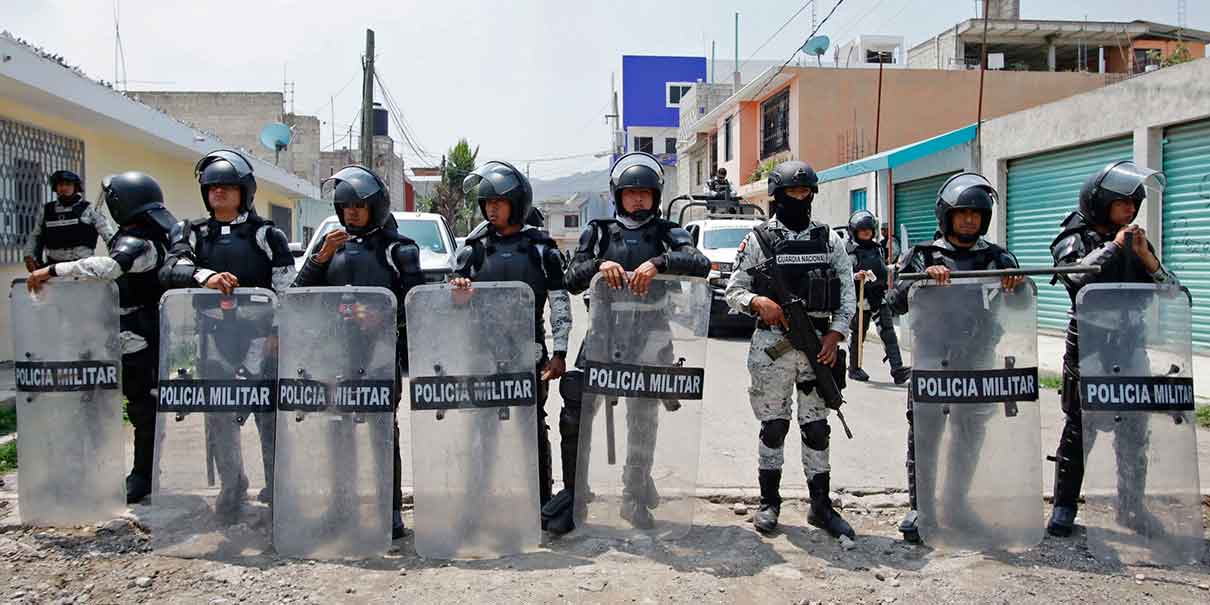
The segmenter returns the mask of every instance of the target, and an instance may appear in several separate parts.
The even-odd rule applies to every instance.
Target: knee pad
[[[583,380],[583,372],[578,370],[573,370],[565,373],[560,380],[559,385],[559,392],[561,397],[564,401],[564,408],[573,406],[578,409],[582,403]]]
[[[760,441],[767,447],[774,449],[779,449],[783,447],[785,439],[789,431],[790,423],[789,419],[775,419],[773,420],[763,421],[760,433]]]
[[[803,446],[812,450],[821,451],[828,449],[830,438],[830,427],[825,418],[803,424],[800,427],[801,436]]]

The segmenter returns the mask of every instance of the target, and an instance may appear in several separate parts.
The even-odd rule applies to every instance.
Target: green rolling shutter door
[[[911,242],[904,243],[907,246],[934,241],[937,228],[935,213],[935,207],[938,193],[941,187],[955,172],[895,184],[894,206],[895,236],[901,233],[900,225],[906,225]]]
[[[1167,187],[1163,196],[1162,227],[1162,261],[1190,291],[1193,298],[1192,336],[1194,348],[1202,352],[1210,350],[1210,120],[1170,127],[1165,130],[1163,150],[1163,170],[1167,177]]]
[[[1079,190],[1088,177],[1111,161],[1132,159],[1133,155],[1132,137],[1128,137],[1026,157],[1008,162],[1006,201],[1007,230],[1007,247],[1015,255],[1022,266],[1048,267],[1054,265],[1049,245],[1057,235],[1062,220],[1077,207]],[[1048,278],[1035,278],[1038,289],[1038,327],[1060,330],[1066,329],[1071,302],[1066,290],[1060,285],[1050,285]]]

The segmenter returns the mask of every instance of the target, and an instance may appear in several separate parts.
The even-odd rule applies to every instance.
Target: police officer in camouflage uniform
[[[360,165],[349,165],[322,182],[326,199],[331,199],[341,227],[326,234],[317,252],[309,256],[291,287],[358,286],[387,288],[394,293],[397,303],[399,337],[396,342],[396,392],[398,392],[407,358],[406,321],[403,302],[411,288],[424,283],[424,276],[420,269],[419,248],[415,241],[400,233],[390,210],[389,192],[385,184],[375,173]],[[392,538],[397,540],[405,535],[402,513],[401,464],[398,423],[392,412],[393,432]],[[339,360],[355,368],[353,360]]]
[[[257,215],[253,204],[257,185],[252,166],[242,154],[232,150],[220,149],[207,154],[195,165],[195,176],[198,180],[207,217],[179,223],[174,231],[167,260],[160,273],[161,282],[168,288],[209,288],[230,294],[235,287],[271,289],[279,293],[289,287],[296,274],[286,235],[271,222]],[[245,342],[248,350],[230,353],[241,358],[225,360],[238,367],[237,375],[252,378],[270,378],[275,376],[271,342],[276,340],[272,324],[241,320],[235,323],[219,320],[216,309],[200,310],[199,321],[209,329],[206,336],[230,347]],[[219,510],[236,510],[243,491],[237,487],[249,482],[243,472],[238,430],[225,416],[207,414],[206,419],[215,449],[214,455],[224,487],[218,499]],[[257,497],[261,502],[270,502],[273,491],[275,412],[254,413],[260,437],[265,486]],[[254,332],[255,339],[248,334],[225,334],[235,325]]]
[[[794,350],[773,360],[765,350],[785,338],[786,322],[776,293],[772,285],[749,272],[772,258],[783,275],[795,276],[785,287],[798,297],[819,302],[808,309],[814,328],[821,334],[822,346],[817,361],[836,368],[837,385],[843,387],[843,351],[838,349],[854,315],[856,305],[852,265],[841,236],[826,225],[811,219],[811,203],[818,190],[818,177],[808,163],[788,160],[775,167],[768,178],[771,218],[748,234],[740,245],[735,268],[726,291],[727,302],[735,310],[760,317],[753,335],[747,361],[751,378],[750,403],[760,423],[758,476],[761,493],[761,506],[752,521],[759,532],[772,532],[777,526],[781,502],[779,487],[782,473],[784,444],[793,414],[792,398],[797,390],[799,403],[797,417],[802,443],[802,460],[811,500],[808,524],[825,529],[832,537],[855,536],[851,526],[834,510],[829,497],[830,480],[828,407],[814,386],[815,373],[804,352]]]
[[[962,271],[1018,268],[1017,259],[1007,250],[986,240],[997,195],[989,181],[976,173],[962,173],[949,178],[939,191],[935,209],[940,237],[932,243],[916,245],[903,255],[897,273],[926,273],[939,284],[949,283],[951,271]],[[906,465],[908,473],[910,510],[899,526],[905,540],[914,543],[919,542],[917,503],[918,490],[931,491],[932,486],[917,486],[915,435],[911,391],[908,395],[908,447]],[[977,335],[953,344],[964,352],[951,354],[951,358],[971,360],[992,351],[1000,336],[975,327],[968,331]],[[973,314],[967,317],[913,317],[914,329],[947,330],[957,325],[980,326],[981,300],[976,298],[969,307]],[[888,303],[897,314],[907,314],[911,282],[898,280],[887,296]],[[948,483],[952,485],[969,484],[975,469],[972,463],[960,466],[950,465]],[[969,431],[975,436],[965,442],[980,442],[985,431],[986,418],[955,429]],[[1004,289],[1011,290],[1023,283],[1025,278],[1019,275],[1002,277],[1001,283]],[[939,443],[934,442],[921,445],[935,450]],[[963,452],[950,452],[950,458],[957,460]],[[959,493],[964,490],[956,488],[948,491]]]
[[[465,178],[463,188],[469,199],[475,201],[486,221],[467,237],[464,246],[457,252],[456,275],[450,282],[457,288],[471,288],[472,282],[517,281],[528,284],[534,293],[535,335],[539,356],[535,361],[540,379],[536,396],[538,429],[539,477],[540,504],[544,507],[551,498],[552,482],[552,460],[545,407],[550,381],[560,378],[566,371],[566,354],[572,322],[570,298],[563,284],[565,266],[558,246],[549,233],[541,229],[542,215],[532,207],[532,188],[527,178],[511,164],[492,160]],[[554,350],[548,355],[545,340],[544,307],[550,305]]]
[[[866,309],[859,326],[855,315],[850,331],[851,339],[848,375],[850,379],[864,382],[869,380],[869,376],[858,363],[858,340],[866,335],[872,316],[876,316],[879,329],[879,337],[883,345],[895,384],[906,384],[911,372],[903,363],[892,319],[892,313],[885,301],[888,273],[885,258],[887,249],[875,239],[878,228],[878,220],[869,210],[858,210],[851,215],[846,229],[848,236],[846,245],[853,267],[854,282],[865,282],[864,293]]]
[[[33,223],[33,228],[26,242],[24,260],[26,268],[31,272],[47,264],[81,259],[92,256],[99,236],[107,246],[117,229],[112,220],[90,202],[83,199],[83,185],[79,176],[70,170],[58,170],[49,177],[49,182],[56,195],[56,200],[39,207]]]
[[[650,291],[654,277],[659,274],[707,277],[710,262],[693,244],[688,232],[678,225],[659,216],[660,200],[664,183],[663,168],[655,157],[642,152],[631,152],[618,159],[611,170],[610,185],[616,217],[591,221],[582,231],[577,249],[565,275],[565,284],[570,294],[577,295],[587,290],[594,276],[598,274],[613,288],[628,288],[643,296]],[[647,530],[655,526],[650,509],[659,503],[651,475],[659,412],[647,402],[637,401],[627,407],[627,455],[623,475],[622,517],[636,527]],[[560,529],[547,528],[556,532],[571,530],[571,502],[577,474],[581,403],[580,385],[583,373],[568,372],[560,387],[565,403],[560,418],[565,490],[555,497],[543,514]],[[637,347],[665,347],[672,340],[660,334],[668,330],[666,317],[649,316],[639,320],[651,322],[632,334],[618,335]]]
[[[49,278],[55,276],[73,276],[117,282],[119,293],[121,342],[122,346],[122,391],[128,401],[127,412],[134,429],[133,469],[126,479],[127,502],[139,502],[151,492],[157,402],[153,392],[158,382],[158,305],[164,290],[157,275],[165,260],[170,233],[177,221],[165,207],[161,187],[151,176],[138,172],[127,172],[107,177],[102,181],[102,196],[119,229],[110,242],[109,256],[91,256],[74,261],[54,263],[32,272],[27,281],[30,290],[36,290]]]

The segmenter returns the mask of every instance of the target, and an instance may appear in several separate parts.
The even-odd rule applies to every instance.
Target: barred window
[[[765,102],[761,105],[762,120],[762,159],[781,151],[789,150],[789,90],[788,88]]]
[[[23,123],[0,118],[0,263],[9,264],[20,262],[25,241],[32,230],[37,208],[52,199],[53,192],[48,182],[49,175],[58,170],[72,170],[87,183],[84,167],[84,143],[80,140],[64,136]]]

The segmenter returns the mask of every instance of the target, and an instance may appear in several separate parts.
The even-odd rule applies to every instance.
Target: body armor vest
[[[482,247],[482,265],[474,272],[473,281],[509,281],[522,282],[529,285],[534,295],[535,333],[536,342],[542,343],[545,339],[544,312],[548,296],[546,275],[542,263],[539,245],[526,234],[520,233],[506,237],[490,234],[476,241],[474,245]]]
[[[836,274],[831,262],[830,229],[822,224],[811,228],[807,239],[789,239],[761,224],[754,230],[765,257],[772,261],[771,273],[786,287],[790,295],[802,299],[806,304],[806,310],[813,312],[832,312],[840,308],[840,277]],[[754,280],[754,292],[784,305],[789,302],[778,298],[778,288],[758,273]]]
[[[227,225],[211,220],[193,227],[197,238],[196,252],[199,266],[218,272],[230,272],[238,278],[241,287],[272,288],[272,265],[270,260],[262,249],[256,244],[256,233],[265,222],[250,218],[244,222],[236,225]]]
[[[45,205],[43,220],[43,232],[45,236],[46,247],[52,249],[65,249],[79,247],[95,248],[98,236],[95,226],[82,221],[82,216],[91,203],[81,199],[69,205],[64,205],[57,202],[52,202]]]

